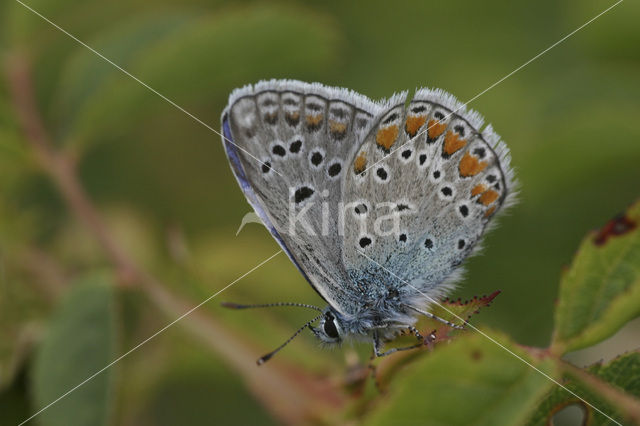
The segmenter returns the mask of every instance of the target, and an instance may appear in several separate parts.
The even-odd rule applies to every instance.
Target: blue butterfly
[[[513,202],[515,183],[508,149],[489,125],[483,128],[483,118],[442,90],[419,89],[407,104],[407,91],[377,102],[350,90],[289,80],[270,80],[234,90],[222,115],[223,144],[232,170],[250,205],[308,282],[329,305],[323,309],[310,305],[291,303],[256,305],[223,304],[233,308],[280,306],[306,307],[320,312],[280,347],[257,360],[261,365],[307,327],[324,343],[339,343],[348,338],[372,340],[377,357],[419,346],[423,343],[384,351],[383,345],[407,329],[423,341],[414,325],[421,314],[460,328],[429,313],[428,306],[451,290],[462,273],[461,263],[479,248],[482,236],[498,212]]]

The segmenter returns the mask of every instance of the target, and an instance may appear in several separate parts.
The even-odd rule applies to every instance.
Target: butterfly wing
[[[438,90],[420,89],[405,109],[405,99],[398,99],[381,114],[356,154],[345,178],[343,193],[347,208],[343,256],[345,267],[352,281],[368,288],[368,296],[375,300],[387,294],[389,287],[406,288],[406,282],[432,297],[440,297],[459,275],[457,266],[477,248],[484,231],[498,212],[511,201],[514,194],[513,172],[509,167],[509,151],[489,126],[481,131],[482,119],[476,112],[468,111],[450,95]]]
[[[232,169],[247,199],[277,241],[316,291],[337,310],[344,313],[348,311],[359,291],[348,278],[342,262],[342,240],[337,223],[339,219],[335,207],[342,199],[342,179],[356,150],[368,132],[381,107],[364,96],[346,90],[288,80],[272,80],[233,91],[222,116],[223,142]]]

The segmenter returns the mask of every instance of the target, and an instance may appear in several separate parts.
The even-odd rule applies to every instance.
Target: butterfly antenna
[[[262,365],[267,361],[274,355],[282,349],[296,337],[306,328],[308,327],[323,316],[323,314],[321,314],[309,321],[297,330],[293,335],[277,348],[271,352],[262,356],[256,361],[257,365]]]
[[[240,309],[259,308],[278,307],[282,306],[295,307],[301,307],[305,308],[312,309],[319,312],[323,312],[321,309],[315,306],[307,304],[299,303],[284,302],[265,304],[254,304],[248,305],[238,304],[230,302],[222,302],[221,306],[232,309]]]

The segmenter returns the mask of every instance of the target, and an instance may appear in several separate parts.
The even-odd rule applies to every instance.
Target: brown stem
[[[89,201],[84,189],[80,184],[76,176],[74,165],[69,156],[55,149],[45,129],[36,106],[29,64],[25,58],[15,55],[8,58],[6,68],[11,96],[16,113],[28,140],[44,170],[49,173],[69,207],[82,222],[90,229],[125,282],[139,274],[135,265],[113,239],[112,239],[97,212]]]
[[[30,65],[24,56],[14,55],[7,59],[6,72],[14,108],[30,145],[45,171],[49,174],[74,215],[85,225],[98,241],[124,283],[137,284],[155,305],[172,318],[178,318],[194,305],[167,291],[167,286],[140,268],[112,237],[98,212],[91,202],[79,181],[70,155],[55,148],[45,129],[35,102]],[[319,385],[318,381],[301,372],[282,368],[277,362],[261,368],[255,367],[255,355],[257,351],[228,331],[211,317],[195,310],[181,323],[186,329],[205,343],[218,354],[243,377],[249,388],[276,417],[288,424],[296,424],[335,410],[342,400],[333,388]]]

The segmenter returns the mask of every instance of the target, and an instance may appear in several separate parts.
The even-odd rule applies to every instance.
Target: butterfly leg
[[[412,306],[407,306],[411,309],[431,319],[433,319],[445,324],[453,328],[458,329],[464,329],[464,327],[459,325],[457,325],[451,322],[441,318],[429,312],[424,311],[419,309]]]
[[[383,393],[383,390],[381,385],[378,379],[377,372],[377,367],[373,362],[376,356],[374,351],[371,356],[369,361],[368,368],[370,372],[370,375],[378,392]]]
[[[387,356],[395,352],[409,350],[418,348],[423,346],[422,338],[420,337],[421,342],[410,346],[397,348],[392,348],[384,352],[381,352],[383,345],[378,336],[377,332],[374,332],[373,342],[374,346],[374,352],[376,357],[380,357]]]

